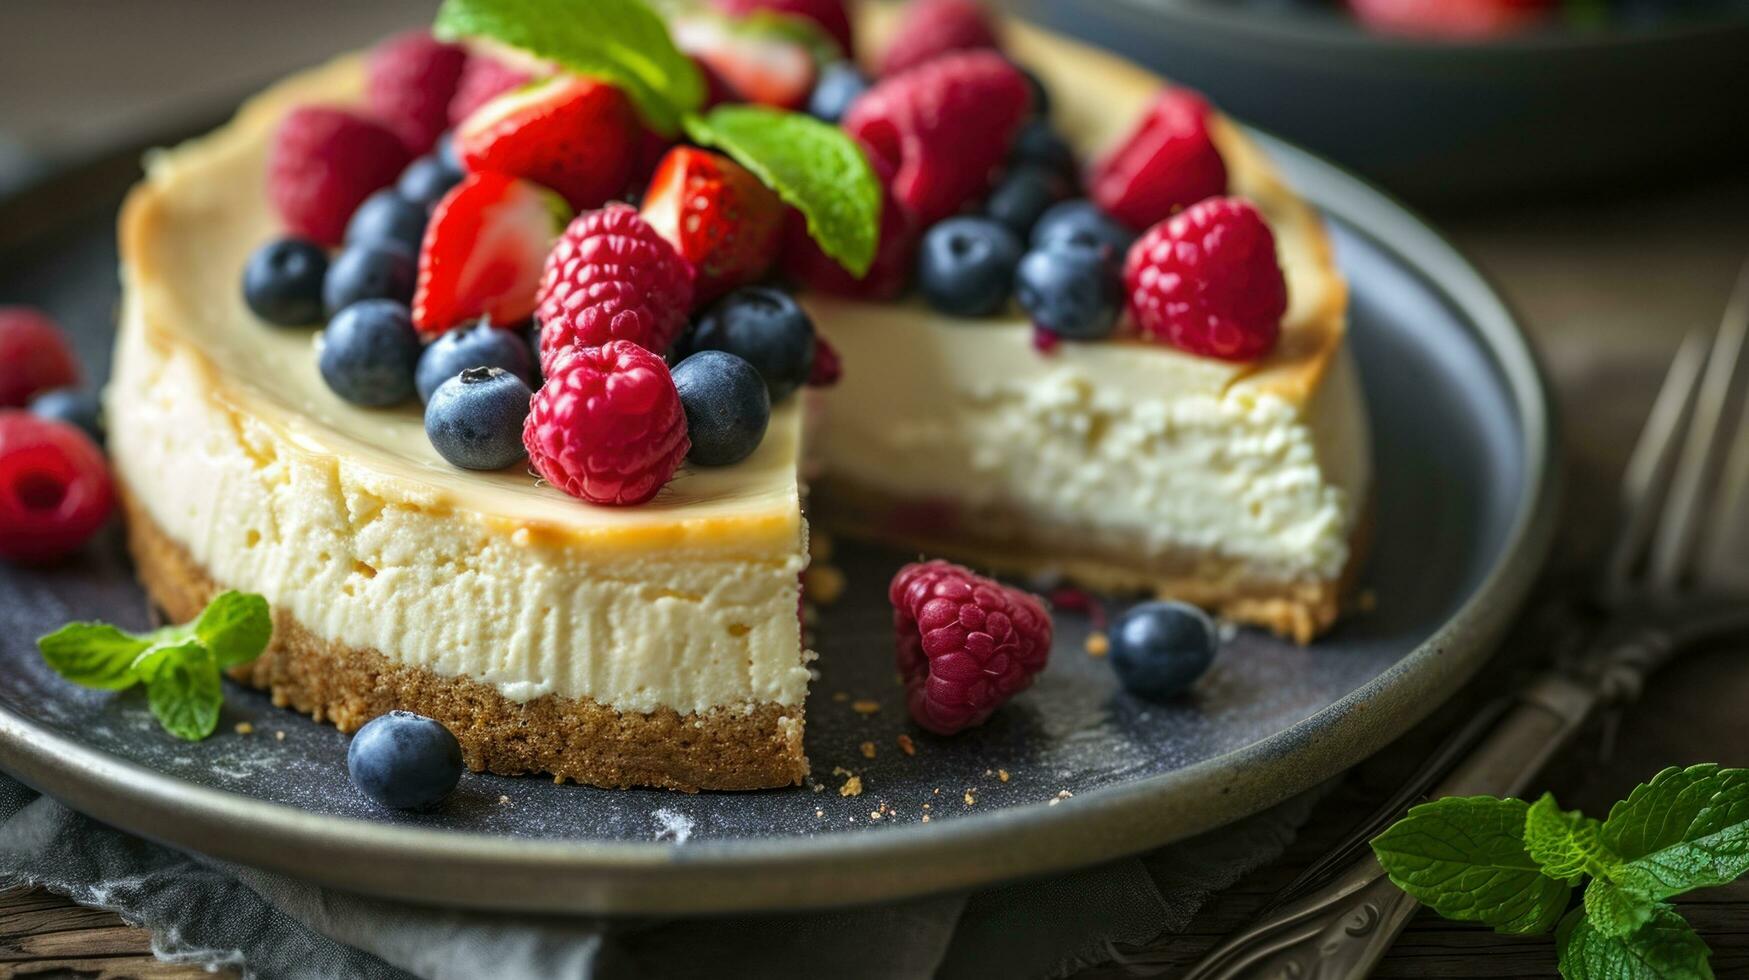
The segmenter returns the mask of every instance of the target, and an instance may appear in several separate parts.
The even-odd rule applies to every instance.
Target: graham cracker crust
[[[274,638],[262,656],[229,672],[236,681],[269,691],[276,706],[288,707],[349,732],[388,710],[408,710],[439,720],[457,736],[469,769],[508,775],[539,773],[609,789],[645,786],[685,791],[762,789],[799,784],[809,770],[802,746],[803,707],[764,703],[747,712],[727,708],[682,715],[667,707],[648,714],[626,713],[591,700],[547,695],[522,704],[508,699],[491,686],[466,678],[444,676],[396,662],[374,650],[354,648],[319,637],[276,607]],[[193,618],[223,586],[165,534],[124,488],[120,494],[127,525],[127,538],[139,579],[153,600],[178,623]]]

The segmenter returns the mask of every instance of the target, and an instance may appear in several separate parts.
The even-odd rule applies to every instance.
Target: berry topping
[[[1124,688],[1134,695],[1152,700],[1164,700],[1180,695],[1208,669],[1218,651],[1219,639],[1214,623],[1199,608],[1177,601],[1158,601],[1139,604],[1117,618],[1110,629],[1109,659]]]
[[[387,188],[376,192],[366,199],[352,217],[346,229],[345,240],[347,244],[387,242],[400,246],[408,255],[416,255],[421,247],[428,218],[428,208],[410,201],[393,188]]]
[[[437,42],[426,30],[413,30],[389,38],[372,49],[367,64],[366,105],[370,113],[399,134],[411,154],[428,152],[449,121],[448,108],[469,57],[462,47]]]
[[[692,147],[676,147],[665,156],[658,167],[643,200],[640,216],[695,267],[694,302],[706,304],[729,290],[762,279],[776,255],[785,215],[781,200],[752,173],[725,156]]]
[[[114,506],[114,488],[104,457],[90,439],[74,426],[19,411],[0,411],[0,559],[30,562],[51,560],[69,553],[83,545],[106,521]]]
[[[543,262],[570,212],[559,195],[527,181],[494,172],[469,175],[440,201],[432,214],[419,257],[413,308],[414,323],[422,333],[435,334],[486,316],[498,327],[514,326],[534,312]]]
[[[429,212],[466,174],[454,170],[436,155],[427,155],[413,161],[397,180],[396,191],[403,198],[417,207],[423,212]]]
[[[892,300],[905,290],[913,270],[919,235],[919,226],[912,214],[893,198],[890,187],[884,187],[877,251],[868,272],[859,279],[821,250],[807,229],[805,219],[799,211],[791,210],[788,216],[783,255],[784,272],[788,277],[807,288],[837,295],[874,300]]]
[[[1059,203],[1049,208],[1034,226],[1030,242],[1035,249],[1065,243],[1102,252],[1115,264],[1120,264],[1136,237],[1129,229],[1102,212],[1095,204],[1083,198]]]
[[[471,114],[501,94],[530,83],[536,77],[528,68],[483,54],[473,54],[468,59],[448,108],[450,126],[460,126]]]
[[[918,261],[918,285],[931,307],[953,316],[974,317],[991,315],[1005,307],[1012,289],[1014,273],[1023,251],[1020,239],[1006,226],[989,218],[969,217],[950,218],[929,229],[923,238]]]
[[[342,399],[365,407],[386,407],[406,401],[415,394],[414,371],[420,356],[420,342],[404,305],[385,299],[372,299],[349,306],[336,315],[323,333],[317,364],[325,383]]]
[[[854,54],[852,26],[845,0],[710,0],[712,6],[725,13],[737,16],[744,16],[761,10],[798,17],[811,21],[831,37],[838,46],[840,53],[848,56]]]
[[[305,106],[293,110],[282,120],[270,147],[267,165],[267,194],[289,231],[324,245],[338,244],[354,211],[372,193],[392,183],[412,157],[400,138],[383,124],[344,109],[322,106]]]
[[[1286,284],[1277,260],[1274,237],[1261,215],[1249,202],[1234,198],[1214,198],[1204,201],[1153,227],[1130,248],[1124,270],[1130,309],[1143,333],[1193,353],[1238,361],[1256,359],[1274,346],[1287,304]]]
[[[1122,303],[1121,282],[1115,258],[1100,251],[1064,243],[1029,252],[1022,259],[1015,273],[1015,294],[1019,305],[1026,310],[1035,326],[1061,337],[1082,340],[1102,339],[1114,333]]]
[[[636,161],[641,129],[629,100],[616,87],[590,78],[561,76],[500,94],[461,123],[456,132],[457,149],[468,171],[499,173],[523,178],[559,192],[577,210],[597,207],[626,188]]]
[[[546,383],[534,396],[522,437],[532,465],[543,478],[565,492],[589,502],[604,505],[635,505],[650,500],[671,478],[690,448],[684,412],[672,377],[661,357],[628,340],[613,340],[599,347],[580,347],[558,352],[550,361]]]
[[[1553,0],[1347,0],[1347,5],[1362,25],[1381,33],[1445,40],[1479,40],[1514,33],[1543,21],[1560,6]]]
[[[853,62],[841,61],[824,67],[807,103],[806,109],[809,114],[824,121],[834,123],[840,122],[851,104],[869,89],[870,83]]]
[[[904,9],[901,21],[892,34],[893,39],[880,58],[880,73],[883,77],[897,74],[951,52],[967,50],[1000,48],[995,29],[982,7],[973,0],[911,0]]]
[[[463,763],[461,747],[453,734],[436,720],[399,709],[374,718],[359,729],[348,748],[347,761],[350,777],[359,791],[378,804],[392,809],[421,810],[434,807],[453,791],[460,779]]]
[[[527,343],[518,332],[492,327],[489,322],[482,321],[471,327],[458,328],[443,334],[425,348],[419,359],[415,374],[416,389],[421,400],[429,403],[434,391],[442,384],[468,369],[482,367],[497,368],[514,375],[528,385],[532,385],[534,374],[533,357]]]
[[[106,439],[99,400],[94,393],[69,387],[53,389],[35,396],[29,403],[28,410],[35,416],[72,425],[80,429],[96,444],[101,447]]]
[[[1225,193],[1228,178],[1224,162],[1209,133],[1210,106],[1198,93],[1176,88],[1162,91],[1139,124],[1118,147],[1095,164],[1089,176],[1090,196],[1110,215],[1134,229],[1144,229],[1203,199]]]
[[[253,252],[244,267],[242,292],[246,305],[261,320],[277,326],[308,326],[321,322],[325,311],[322,297],[324,282],[329,266],[328,254],[322,247],[305,239],[283,238],[266,243]]]
[[[834,347],[823,336],[815,335],[815,354],[806,383],[809,387],[831,387],[842,379],[843,369],[840,356]]]
[[[1000,55],[984,50],[947,55],[882,81],[851,105],[842,126],[867,146],[878,170],[893,174],[890,183],[895,198],[926,226],[953,214],[989,188],[991,175],[1008,155],[1014,136],[1029,111],[1030,96],[1024,76]]]
[[[669,22],[676,46],[696,60],[714,89],[727,88],[727,92],[713,91],[713,100],[750,102],[795,110],[805,105],[813,89],[818,70],[811,49],[793,34],[759,21],[741,21],[708,13],[675,17]]]
[[[816,350],[815,325],[790,294],[770,287],[749,287],[735,291],[718,302],[699,322],[685,342],[687,351],[721,350],[733,353],[751,364],[765,380],[773,404],[780,403],[809,378]]]
[[[0,408],[23,407],[36,393],[76,383],[79,374],[77,361],[59,326],[42,311],[22,306],[0,306]]]
[[[1016,135],[1009,159],[1010,166],[1033,165],[1056,174],[1068,182],[1075,183],[1079,178],[1079,169],[1073,149],[1064,137],[1045,119],[1034,118],[1025,123]]]
[[[604,209],[581,214],[571,223],[547,257],[539,288],[537,318],[540,324],[540,354],[543,365],[558,351],[574,346],[595,347],[613,340],[627,340],[658,353],[666,352],[684,327],[693,303],[693,268],[632,207],[613,203]]]
[[[1043,213],[1052,205],[1066,197],[1070,190],[1066,181],[1055,172],[1033,165],[1021,165],[1008,172],[987,199],[984,210],[987,215],[1008,227],[1024,240]]]
[[[362,300],[387,299],[404,306],[412,298],[415,284],[415,261],[412,253],[405,250],[397,241],[380,240],[360,242],[346,246],[329,266],[323,285],[323,303],[329,317]]]
[[[982,723],[1006,700],[1028,687],[1049,660],[1053,624],[1038,597],[976,575],[965,568],[942,561],[908,564],[897,573],[889,588],[897,640],[897,663],[908,693],[908,705],[913,721],[928,730],[945,736]]]
[[[771,403],[766,384],[756,369],[743,358],[721,350],[704,350],[686,357],[673,370],[673,378],[684,410],[691,447],[687,460],[697,465],[718,466],[737,463],[752,454],[762,441],[770,419]]]
[[[522,440],[523,428],[530,410],[531,392],[526,382],[516,375],[494,367],[471,367],[443,382],[431,395],[424,414],[424,427],[431,444],[444,459],[460,468],[485,471],[502,469],[523,460],[527,454]]]

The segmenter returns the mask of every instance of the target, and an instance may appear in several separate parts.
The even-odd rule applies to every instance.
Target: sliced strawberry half
[[[495,327],[514,327],[529,317],[535,309],[536,295],[546,256],[572,214],[561,196],[531,182],[496,172],[469,175],[438,202],[431,215],[421,249],[412,315],[418,331],[431,336],[487,316]]]
[[[712,13],[696,13],[674,19],[670,26],[676,46],[699,62],[710,75],[733,91],[741,100],[795,110],[806,103],[819,73],[813,53],[805,43],[760,21],[740,21]]]
[[[784,221],[784,209],[780,199],[749,171],[723,155],[683,145],[672,150],[661,160],[644,198],[640,216],[696,267],[695,298],[700,306],[736,287],[763,278],[776,255]]]
[[[636,164],[642,131],[629,100],[617,88],[596,80],[565,75],[522,87],[497,96],[467,118],[457,131],[456,146],[465,167],[472,172],[489,172],[527,179],[559,192],[576,210],[595,208],[625,189]]]

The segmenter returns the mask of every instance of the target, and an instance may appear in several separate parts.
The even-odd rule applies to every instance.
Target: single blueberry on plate
[[[320,323],[324,317],[323,288],[329,265],[328,253],[314,242],[289,236],[270,242],[255,250],[248,260],[244,271],[242,289],[245,302],[255,315],[268,323],[280,326],[310,326]]]
[[[1066,196],[1068,189],[1064,181],[1057,175],[1039,166],[1017,166],[1008,172],[987,199],[984,210],[987,215],[1005,225],[1024,241],[1033,226],[1048,208]]]
[[[869,81],[852,62],[840,61],[827,66],[822,71],[808,101],[807,110],[809,114],[824,121],[838,123],[853,102],[871,87]]]
[[[1024,124],[1017,134],[1009,155],[1010,165],[1017,166],[1028,164],[1036,166],[1058,175],[1071,184],[1078,179],[1078,166],[1072,149],[1066,140],[1045,120],[1035,119]]]
[[[1142,603],[1128,610],[1113,623],[1109,635],[1109,658],[1122,684],[1130,693],[1151,700],[1166,700],[1184,693],[1211,666],[1220,642],[1214,622],[1197,607],[1173,600]]]
[[[415,394],[414,373],[421,351],[420,341],[406,306],[391,300],[373,298],[348,306],[332,319],[323,334],[317,364],[326,384],[340,397],[355,404],[370,407],[387,407],[406,401]]]
[[[698,323],[684,343],[683,355],[706,350],[723,350],[741,357],[755,368],[766,383],[772,405],[778,404],[806,381],[813,361],[816,341],[814,324],[791,295],[775,288],[757,286],[739,288],[719,300]]]
[[[396,186],[398,194],[410,202],[428,211],[452,188],[461,180],[461,175],[449,167],[437,155],[428,155],[414,160],[399,177]]]
[[[986,217],[954,217],[934,225],[925,233],[919,252],[917,275],[919,288],[932,307],[944,313],[964,317],[986,316],[1002,309],[1007,303],[1013,284],[1013,273],[1023,251],[1020,239],[1006,225]]]
[[[1075,199],[1052,205],[1039,219],[1032,231],[1031,244],[1037,250],[1065,242],[1102,251],[1114,267],[1121,268],[1126,252],[1136,237],[1129,229],[1102,211],[1091,200]]]
[[[392,242],[379,240],[352,244],[345,247],[329,267],[322,291],[323,303],[330,317],[361,300],[386,299],[405,304],[411,301],[416,281],[416,269],[413,253]]]
[[[28,405],[28,410],[39,417],[67,423],[78,427],[100,446],[104,443],[104,431],[99,400],[94,393],[71,387],[53,389],[39,394],[32,398]]]
[[[758,448],[768,427],[771,405],[767,388],[758,371],[744,359],[727,351],[706,350],[690,355],[674,367],[672,374],[686,417],[691,447],[687,459],[696,464],[710,466],[729,465],[743,460]]]
[[[415,376],[417,392],[421,401],[428,402],[439,386],[469,368],[482,367],[499,368],[516,376],[532,388],[534,381],[534,358],[520,330],[495,328],[484,318],[476,326],[450,330],[428,345],[420,356]]]
[[[390,187],[374,193],[363,202],[348,223],[344,239],[348,245],[387,242],[416,255],[421,247],[428,216],[427,212],[423,207],[408,200]]]
[[[347,753],[347,764],[351,779],[360,792],[378,804],[392,809],[417,810],[433,808],[452,792],[459,781],[463,766],[461,748],[455,736],[437,720],[398,709],[368,721],[353,737]]]
[[[524,379],[497,367],[471,367],[442,383],[432,395],[425,411],[424,424],[429,440],[443,458],[459,468],[478,470],[500,470],[526,458],[522,429],[529,413],[532,393]]]
[[[1118,269],[1095,249],[1060,244],[1027,252],[1017,268],[1015,278],[1016,299],[1035,325],[1060,337],[1081,340],[1099,339],[1110,336],[1116,327],[1122,302],[1122,291]]]

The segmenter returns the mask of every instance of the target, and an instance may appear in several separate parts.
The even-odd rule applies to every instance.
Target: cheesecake
[[[776,404],[759,448],[732,467],[685,466],[653,499],[634,507],[591,506],[516,467],[489,473],[456,469],[434,452],[417,409],[362,409],[335,396],[316,369],[317,332],[269,327],[250,314],[236,286],[245,257],[281,228],[262,190],[271,133],[293,106],[359,102],[365,79],[360,58],[347,56],[274,85],[216,133],[152,156],[120,219],[124,295],[107,404],[111,451],[138,573],[152,599],[176,620],[192,617],[220,589],[261,593],[273,606],[276,630],[267,653],[232,674],[286,706],[349,731],[394,708],[433,716],[453,730],[474,770],[542,774],[597,786],[743,790],[799,783],[807,772],[802,733],[811,659],[797,619],[810,523],[1019,576],[1052,576],[1096,590],[1182,597],[1227,618],[1309,642],[1335,622],[1357,561],[1370,483],[1367,422],[1345,333],[1346,292],[1319,216],[1288,189],[1244,131],[1217,116],[1212,133],[1230,172],[1230,193],[1253,202],[1273,229],[1289,298],[1278,343],[1258,361],[1229,362],[1130,337],[1040,351],[1024,315],[955,320],[915,300],[873,302],[806,293],[798,297],[845,367],[841,382]],[[1014,23],[1007,47],[1049,85],[1064,134],[1089,155],[1118,139],[1162,84],[1159,78],[1075,43]]]

